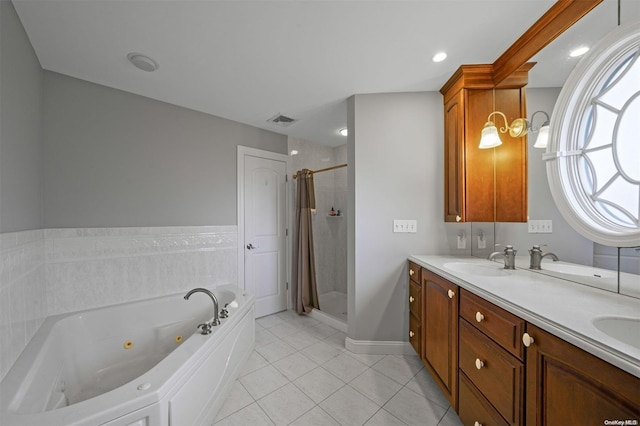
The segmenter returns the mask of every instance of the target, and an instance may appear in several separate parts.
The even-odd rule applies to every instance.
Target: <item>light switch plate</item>
[[[417,220],[393,220],[393,233],[417,233]]]
[[[528,225],[528,233],[552,233],[552,220],[529,220]]]

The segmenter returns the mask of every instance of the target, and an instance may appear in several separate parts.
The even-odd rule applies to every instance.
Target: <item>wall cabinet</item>
[[[606,420],[640,420],[640,379],[531,324],[527,324],[524,320],[426,269],[410,262],[410,312],[410,328],[414,334],[410,340],[426,367],[465,425],[604,425]],[[414,303],[421,294],[421,304]]]
[[[423,339],[423,347],[422,360],[451,405],[457,410],[458,385],[458,286],[424,268],[422,274],[423,310],[423,323],[422,327]]]
[[[516,118],[526,117],[526,98],[524,86],[528,83],[527,74],[532,65],[526,64],[496,88],[493,83],[493,68],[489,65],[467,65],[460,67],[440,91],[444,96],[445,208],[445,221],[514,222],[527,222],[527,137],[513,138],[507,134],[499,134],[504,143],[496,149],[479,149],[480,134],[489,114],[496,110],[503,111],[510,123]],[[505,125],[498,115],[492,118],[499,129]]]

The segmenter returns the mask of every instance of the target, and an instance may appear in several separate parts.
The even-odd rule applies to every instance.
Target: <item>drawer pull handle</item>
[[[416,272],[412,269],[410,269],[409,272],[410,276],[413,276],[415,273]]]
[[[522,341],[525,346],[526,347],[530,347],[534,342],[534,338],[527,333],[524,333],[522,337]]]
[[[474,424],[474,426],[482,426],[482,424],[477,421],[475,421]]]
[[[412,339],[415,335],[415,334],[414,332],[410,330],[409,335]]]
[[[480,312],[476,312],[475,316],[476,320],[478,323],[482,322],[485,318],[483,314]]]
[[[412,296],[410,296],[409,301],[412,302],[416,299]]]
[[[455,297],[455,292],[451,290],[447,290],[449,291],[447,293],[449,298],[452,299],[453,299],[454,295]]]
[[[478,358],[475,361],[475,365],[478,370],[482,369],[484,366],[485,365],[483,361]]]

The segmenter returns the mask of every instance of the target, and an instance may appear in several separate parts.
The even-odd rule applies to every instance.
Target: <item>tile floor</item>
[[[439,390],[417,356],[355,354],[345,350],[344,344],[345,334],[313,318],[286,311],[256,320],[256,346],[214,422],[215,426],[239,425],[352,426],[360,425],[375,426],[413,425],[428,426],[460,426],[460,420]]]

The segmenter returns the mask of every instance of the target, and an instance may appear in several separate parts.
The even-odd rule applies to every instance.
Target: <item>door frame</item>
[[[238,287],[245,289],[245,249],[244,245],[245,233],[244,217],[245,215],[244,190],[245,156],[252,156],[265,159],[285,162],[285,171],[286,175],[285,190],[285,222],[286,226],[285,241],[285,269],[287,309],[291,309],[292,304],[290,294],[291,272],[291,257],[292,253],[291,236],[291,195],[292,197],[290,183],[292,179],[289,178],[291,163],[289,155],[238,145],[237,148],[237,283]]]

